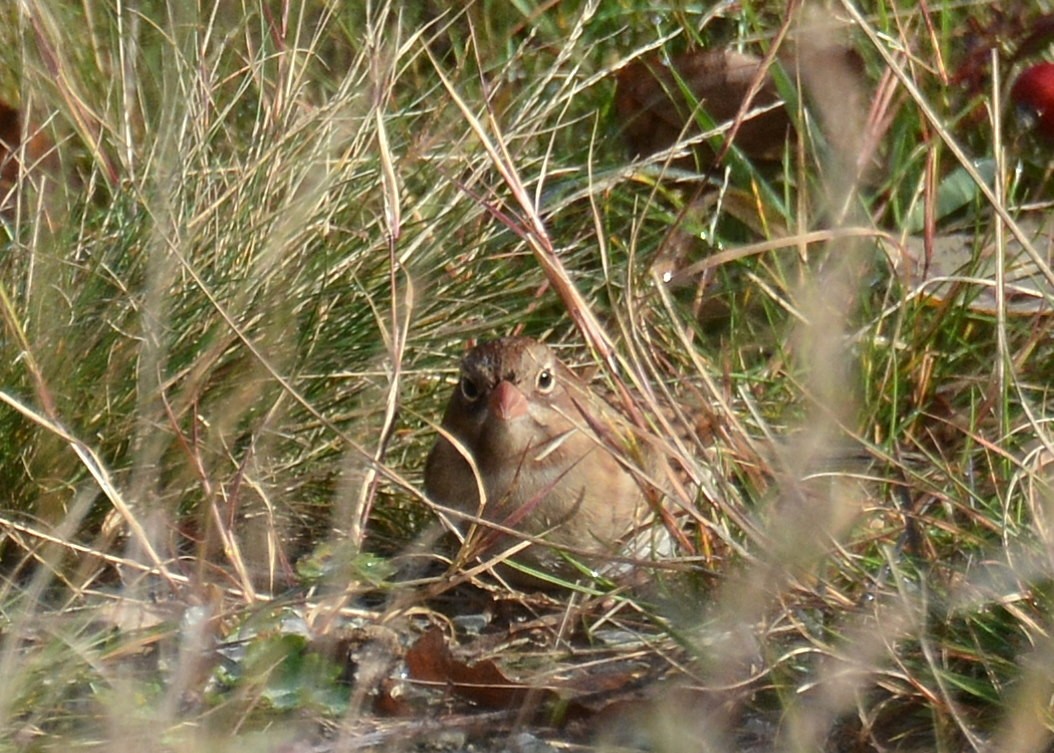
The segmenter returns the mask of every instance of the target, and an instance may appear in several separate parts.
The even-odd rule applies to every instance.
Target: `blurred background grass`
[[[992,1],[898,8],[880,2],[815,9],[780,3],[509,2],[374,4],[248,0],[234,4],[23,2],[0,9],[0,94],[22,111],[23,129],[54,146],[39,160],[22,159],[24,174],[3,225],[0,474],[3,502],[3,731],[16,747],[42,750],[75,744],[123,749],[150,735],[173,749],[215,749],[280,717],[293,738],[307,719],[348,719],[344,679],[311,673],[317,694],[282,707],[244,659],[226,685],[196,656],[266,613],[284,641],[272,597],[303,593],[307,558],[332,545],[342,563],[327,586],[359,609],[363,593],[393,590],[388,562],[435,518],[419,492],[421,468],[465,341],[519,331],[554,342],[577,365],[595,360],[522,231],[531,215],[543,221],[565,272],[615,343],[623,379],[684,386],[705,398],[716,448],[709,457],[739,496],[701,508],[719,545],[704,603],[653,618],[694,625],[695,682],[725,676],[744,656],[715,637],[727,626],[756,635],[756,703],[784,719],[783,746],[979,748],[986,739],[1020,750],[1046,749],[1049,725],[1050,313],[1014,315],[975,308],[984,239],[998,232],[994,209],[1050,211],[1050,148],[1011,123],[997,140],[994,87],[972,92],[954,81],[962,56],[1000,16]],[[880,102],[875,166],[857,186],[804,98],[789,105],[797,133],[775,166],[732,154],[722,168],[691,179],[659,158],[630,161],[614,109],[615,73],[639,57],[729,47],[764,56],[789,16],[796,23],[839,20],[823,32],[857,50],[867,84],[862,103]],[[920,293],[896,261],[902,231],[940,233],[961,228],[978,252],[940,299]],[[942,211],[937,201],[960,167],[950,143],[1001,177],[994,204],[969,182],[961,206]],[[848,436],[872,463],[802,494],[801,478],[820,475]],[[473,117],[506,153],[534,206],[522,207],[472,128]],[[135,630],[109,608],[121,597],[168,610]],[[793,435],[783,462],[751,451],[759,438]],[[742,253],[697,275],[675,273],[736,248]],[[278,743],[244,736],[239,744],[273,750]],[[806,245],[805,233],[829,229],[830,236]],[[792,71],[781,86],[795,100]]]

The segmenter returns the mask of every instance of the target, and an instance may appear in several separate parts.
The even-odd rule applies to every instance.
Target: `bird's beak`
[[[504,421],[510,421],[527,414],[527,401],[522,391],[510,382],[502,380],[492,392],[489,398],[489,407],[492,413]]]

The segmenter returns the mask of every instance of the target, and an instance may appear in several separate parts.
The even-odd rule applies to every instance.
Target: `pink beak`
[[[527,401],[523,393],[514,385],[510,382],[502,380],[489,396],[489,407],[492,413],[504,421],[510,421],[527,414]]]

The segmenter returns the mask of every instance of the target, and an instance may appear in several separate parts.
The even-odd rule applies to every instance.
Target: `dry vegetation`
[[[0,395],[0,745],[3,749],[216,750],[497,749],[803,750],[1048,750],[1051,744],[1052,380],[1051,147],[1017,124],[1003,103],[1021,35],[1045,8],[1004,8],[997,2],[672,4],[667,10],[641,0],[400,4],[278,0],[211,3],[27,0],[0,7],[0,95],[21,111],[21,141],[2,172]],[[540,594],[514,590],[434,534],[440,511],[421,494],[420,472],[465,341],[518,331],[545,339],[606,386],[631,385],[653,430],[669,433],[654,405],[674,393],[697,431],[675,448],[685,468],[712,481],[693,499],[683,549],[643,587],[592,579]],[[794,130],[774,162],[723,149],[729,125],[697,116],[710,152],[681,145],[633,160],[621,138],[614,82],[633,62],[703,48],[752,52],[771,68]],[[832,44],[853,48],[851,73],[822,56]]]

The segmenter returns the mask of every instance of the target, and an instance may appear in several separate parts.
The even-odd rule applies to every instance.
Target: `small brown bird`
[[[652,511],[644,490],[657,474],[656,451],[637,441],[626,420],[558,360],[550,348],[528,337],[508,337],[477,345],[462,360],[460,379],[451,397],[442,422],[442,431],[425,462],[425,490],[432,499],[443,505],[550,542],[554,548],[533,545],[516,556],[525,564],[553,571],[568,571],[556,549],[564,547],[601,556],[588,558],[588,565],[601,568],[605,556],[626,551],[623,542],[650,520]],[[634,539],[633,551],[643,557],[640,534]],[[656,524],[656,540],[666,531]],[[500,550],[517,542],[506,538]],[[642,470],[635,476],[628,463]]]

